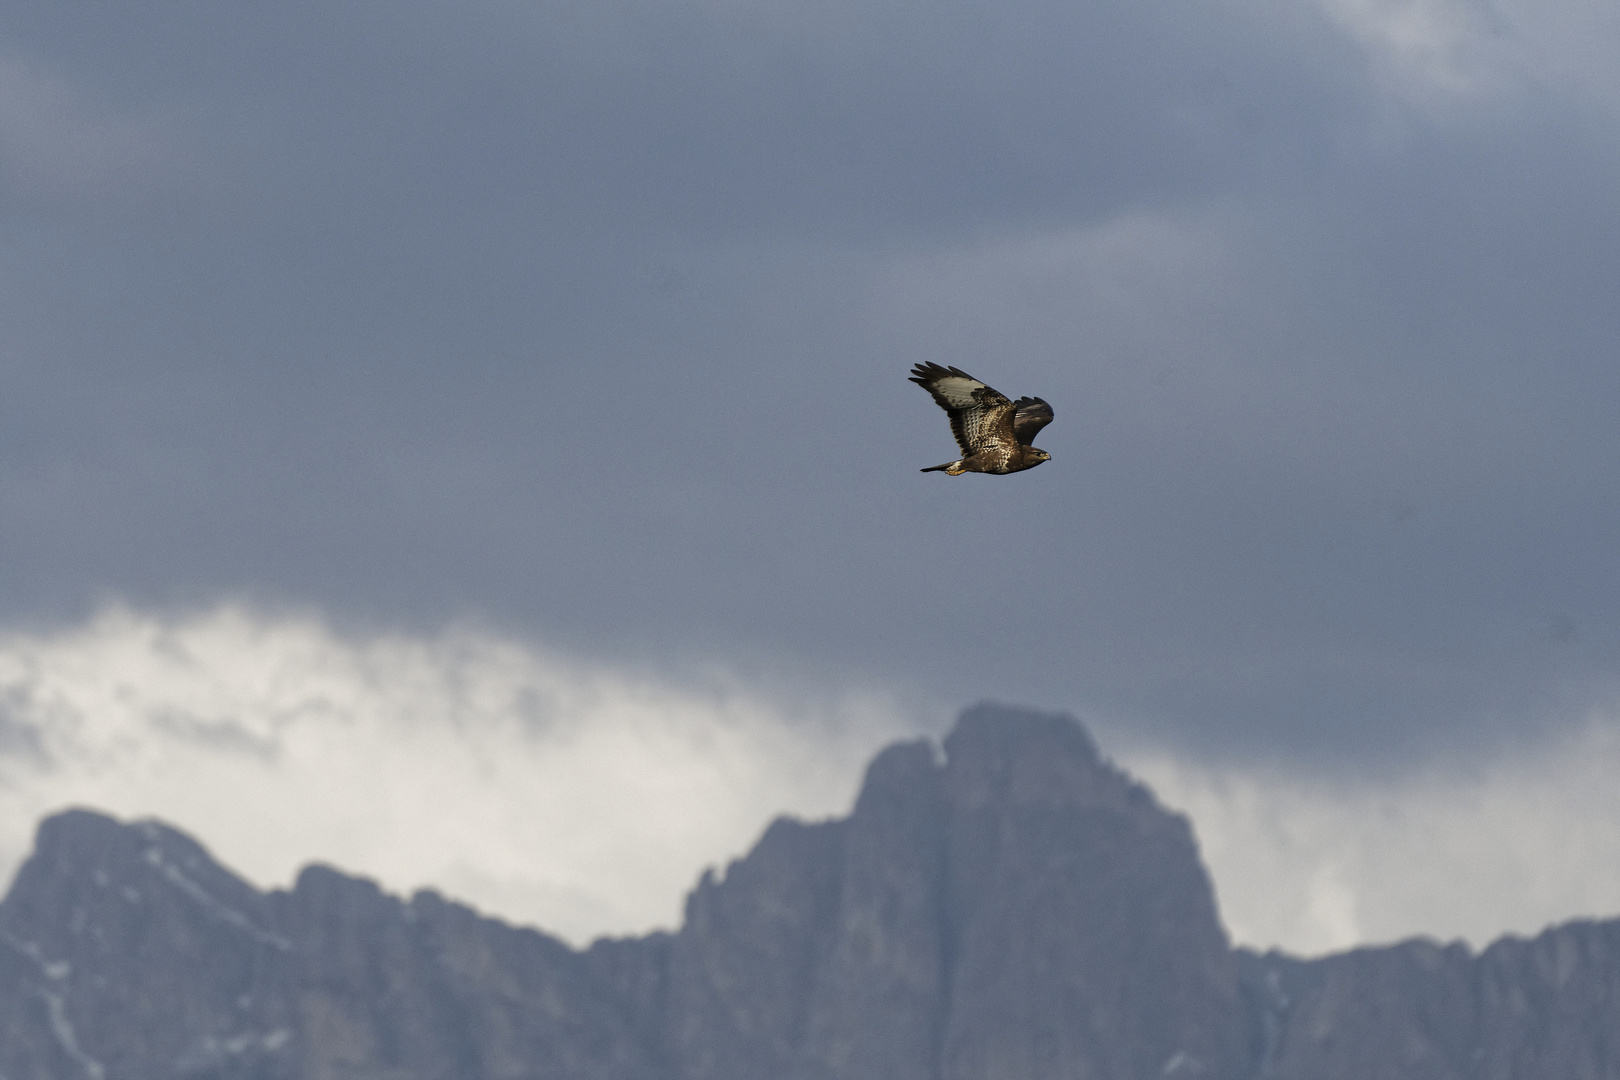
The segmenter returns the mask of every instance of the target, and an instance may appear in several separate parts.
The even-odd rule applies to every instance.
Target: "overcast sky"
[[[120,633],[137,652],[163,626],[251,653],[255,634],[308,634],[296,681],[353,661],[383,639],[435,650],[456,633],[641,689],[637,709],[578,705],[570,717],[696,716],[694,732],[740,709],[764,727],[709,830],[683,848],[669,881],[740,851],[772,808],[829,814],[848,802],[863,754],[897,732],[942,730],[956,709],[985,697],[1069,710],[1194,812],[1218,870],[1263,823],[1234,790],[1332,837],[1297,801],[1332,791],[1336,810],[1451,791],[1559,791],[1620,714],[1620,440],[1620,10],[1601,0],[977,0],[781,3],[776,0],[441,0],[124,6],[0,3],[0,617],[9,669],[0,763],[30,809],[71,798],[135,814],[163,808],[126,790],[46,781],[95,741],[61,741],[24,687],[74,687],[101,669],[15,658],[84,656]],[[1565,915],[1620,912],[1620,887],[1594,867],[1567,888],[1527,840],[1513,867],[1547,896],[1522,910],[1475,895],[1463,927],[1410,908],[1358,921],[1319,896],[1268,916],[1256,899],[1242,937],[1314,947],[1415,930],[1479,935]],[[1048,465],[1010,478],[917,473],[954,455],[944,416],[904,375],[925,359],[960,366],[1003,391],[1052,401]],[[1409,869],[1479,843],[1487,815],[1434,810],[1438,840],[1412,850]],[[627,915],[567,915],[574,931],[642,924],[677,900],[639,901],[604,877],[591,887]],[[1615,808],[1571,802],[1546,829],[1612,839]],[[201,700],[143,660],[119,700]],[[328,851],[405,888],[426,864],[388,863],[360,842]],[[196,812],[198,823],[260,813],[313,776],[289,766],[260,806]],[[362,708],[380,746],[407,692],[396,687]],[[1360,895],[1393,870],[1349,859],[1335,888]],[[137,723],[112,743],[179,737],[157,705]],[[248,828],[229,854],[271,879],[292,855],[254,856]],[[204,711],[267,709],[268,691]],[[708,791],[697,757],[681,802]]]

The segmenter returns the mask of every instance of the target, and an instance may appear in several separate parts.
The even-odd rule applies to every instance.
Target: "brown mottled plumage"
[[[1036,434],[1054,418],[1051,406],[1040,398],[1022,397],[1016,402],[957,368],[930,363],[915,365],[910,379],[929,391],[936,403],[947,412],[952,432],[964,455],[960,459],[919,471],[943,471],[951,475],[972,472],[1003,474],[1029,469],[1051,458],[1047,453],[1030,445]]]

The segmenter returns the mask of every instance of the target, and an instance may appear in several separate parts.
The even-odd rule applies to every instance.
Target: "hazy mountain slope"
[[[1363,1080],[1370,1077],[1487,1078],[1494,1080],[1607,1080],[1620,1075],[1620,920],[1575,922],[1550,929],[1532,940],[1505,938],[1475,956],[1459,943],[1443,947],[1423,939],[1378,949],[1360,949],[1304,964],[1272,956],[1246,956],[1246,976],[1269,988],[1277,1036],[1258,1074],[1279,1080]]]

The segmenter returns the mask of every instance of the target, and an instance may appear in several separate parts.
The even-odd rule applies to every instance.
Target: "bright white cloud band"
[[[315,618],[272,616],[229,607],[169,620],[117,608],[65,633],[0,636],[0,702],[5,706],[4,753],[0,758],[0,855],[8,874],[26,851],[39,816],[71,804],[165,819],[199,836],[221,859],[261,884],[286,883],[303,863],[316,860],[375,877],[396,891],[431,884],[490,911],[579,939],[677,922],[680,900],[702,866],[742,852],[775,812],[827,815],[847,807],[866,756],[899,733],[887,720],[896,712],[850,696],[791,712],[717,675],[682,688],[621,672],[575,664],[512,640],[463,628],[432,637],[344,637]]]
[[[286,883],[304,862],[321,859],[403,891],[429,884],[510,919],[535,923],[575,940],[675,923],[682,895],[702,868],[742,853],[773,814],[827,815],[847,810],[865,761],[881,744],[916,730],[892,701],[871,693],[792,702],[789,694],[715,675],[683,685],[601,665],[589,666],[497,634],[461,628],[430,637],[341,635],[318,619],[227,607],[179,618],[113,609],[66,631],[0,634],[0,870],[8,874],[25,854],[40,815],[74,804],[175,822],[260,884]],[[1570,916],[1620,912],[1620,724],[1596,723],[1582,736],[1530,758],[1485,763],[1467,775],[1414,777],[1380,786],[1334,786],[1274,771],[1214,768],[1148,750],[1123,755],[1165,800],[1192,815],[1236,939],[1312,952],[1421,932],[1482,942],[1506,930],[1529,931]]]

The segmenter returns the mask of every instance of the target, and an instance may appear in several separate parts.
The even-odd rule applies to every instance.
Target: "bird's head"
[[[1026,458],[1030,460],[1032,466],[1051,460],[1051,456],[1046,451],[1033,447],[1029,447],[1025,453]]]

